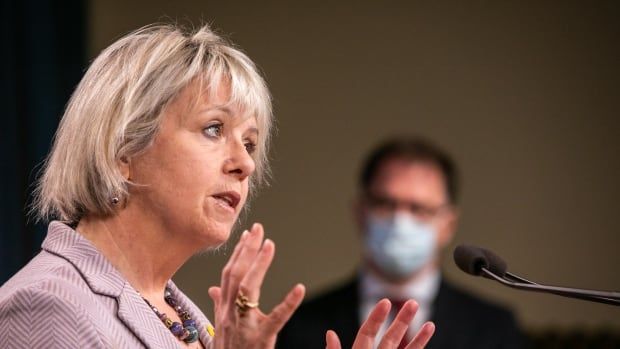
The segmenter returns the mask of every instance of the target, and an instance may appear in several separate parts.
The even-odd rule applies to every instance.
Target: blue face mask
[[[391,217],[383,218],[370,215],[367,220],[367,230],[365,240],[365,250],[378,268],[389,277],[399,279],[407,278],[428,263],[433,257],[436,244],[436,230],[431,224],[421,222],[409,214],[403,213],[396,213]]]

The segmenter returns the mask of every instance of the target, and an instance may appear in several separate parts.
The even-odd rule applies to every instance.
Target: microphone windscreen
[[[488,258],[484,251],[477,247],[469,245],[463,244],[456,247],[453,254],[454,260],[457,266],[463,271],[471,275],[478,276],[482,275],[481,268],[488,268],[489,264]]]
[[[486,249],[480,248],[486,257],[487,265],[487,269],[498,276],[503,277],[507,270],[507,263],[501,258],[492,252]]]

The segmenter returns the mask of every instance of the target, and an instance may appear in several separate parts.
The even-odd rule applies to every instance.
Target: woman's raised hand
[[[289,291],[284,300],[269,313],[265,314],[258,307],[261,285],[275,254],[275,246],[270,239],[263,241],[264,233],[262,225],[254,224],[250,230],[243,233],[222,273],[221,283],[220,287],[211,287],[208,292],[214,303],[216,333],[212,347],[218,349],[270,349],[274,348],[278,333],[300,304],[304,296],[305,290],[304,285],[298,284]],[[375,307],[358,332],[352,349],[373,349],[376,335],[389,314],[391,303],[386,299],[382,299]],[[418,308],[414,301],[407,301],[382,338],[378,349],[396,349],[400,343]],[[434,323],[426,322],[411,342],[407,345],[406,349],[423,349],[435,331]],[[329,330],[326,335],[326,349],[342,349],[339,340],[335,332]]]
[[[363,323],[358,332],[352,349],[369,349],[374,348],[375,338],[380,328],[387,318],[390,310],[391,304],[389,300],[383,298],[375,307],[365,322]],[[411,300],[405,303],[382,338],[377,349],[394,349],[398,347],[418,309],[418,305],[415,301]],[[436,326],[431,322],[426,322],[411,341],[405,348],[408,349],[422,349],[427,344],[434,332]],[[342,349],[337,335],[334,331],[328,331],[326,335],[326,349]]]
[[[305,290],[304,286],[299,284],[292,288],[281,303],[274,307],[270,313],[265,314],[258,307],[260,296],[260,289],[266,273],[273,259],[275,251],[275,244],[269,239],[263,241],[264,233],[262,225],[255,223],[250,230],[243,233],[222,273],[221,283],[220,287],[210,287],[209,294],[214,301],[215,323],[216,333],[213,344],[213,348],[221,349],[256,348],[274,348],[277,334],[300,304],[304,296]]]

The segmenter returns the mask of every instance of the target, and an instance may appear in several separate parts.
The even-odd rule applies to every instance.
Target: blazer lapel
[[[359,281],[356,277],[340,288],[331,300],[329,304],[324,304],[325,309],[318,310],[331,315],[328,329],[334,329],[339,336],[343,348],[348,348],[352,346],[361,323],[362,322],[359,315],[360,300]]]
[[[428,349],[444,348],[451,347],[458,347],[460,343],[466,343],[462,337],[463,333],[467,333],[472,320],[469,318],[469,314],[463,314],[462,309],[458,303],[458,298],[450,286],[442,279],[440,285],[437,296],[433,304],[433,310],[431,316],[431,320],[436,324],[436,331],[427,346]]]
[[[163,348],[167,349],[179,347],[178,339],[167,329],[163,323],[141,297],[103,255],[85,238],[70,227],[60,222],[52,222],[49,226],[47,237],[43,243],[42,249],[66,259],[78,269],[93,292],[102,295],[114,298],[118,302],[117,316],[134,335],[148,348]]]
[[[153,310],[149,307],[141,296],[127,284],[117,299],[119,305],[117,314],[119,318],[135,336],[139,338],[147,348],[179,348],[178,340],[155,314]]]

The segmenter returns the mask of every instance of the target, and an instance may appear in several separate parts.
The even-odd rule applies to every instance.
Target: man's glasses
[[[443,204],[435,207],[412,201],[403,201],[385,196],[368,193],[366,195],[366,201],[370,208],[381,215],[393,215],[397,210],[404,209],[417,218],[423,221],[430,221],[450,207],[450,204]]]

